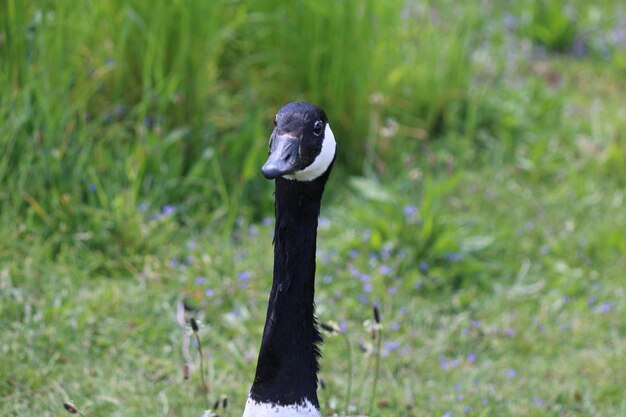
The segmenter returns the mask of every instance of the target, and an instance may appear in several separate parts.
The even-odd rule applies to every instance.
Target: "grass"
[[[625,343],[626,186],[624,12],[617,2],[574,1],[556,10],[550,2],[528,1],[505,7],[497,3],[459,5],[452,2],[343,2],[332,9],[313,2],[163,2],[7,2],[0,4],[0,280],[0,415],[60,415],[64,401],[72,401],[85,416],[199,415],[225,394],[230,406],[219,414],[240,416],[254,372],[271,273],[272,184],[258,177],[274,110],[285,101],[305,99],[324,105],[340,143],[340,158],[328,185],[319,232],[317,303],[319,320],[341,330],[325,337],[319,395],[325,415],[370,412],[372,386],[377,391],[371,416],[621,416],[626,414]],[[200,360],[185,320],[197,318],[204,357]],[[372,339],[372,304],[381,309],[382,341]]]

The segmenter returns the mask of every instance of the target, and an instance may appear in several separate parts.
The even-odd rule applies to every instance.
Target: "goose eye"
[[[273,122],[274,127],[278,126],[277,125],[277,122],[275,118]]]
[[[314,135],[319,136],[322,132],[323,123],[322,122],[318,120],[319,121],[316,121],[314,125],[313,130]]]

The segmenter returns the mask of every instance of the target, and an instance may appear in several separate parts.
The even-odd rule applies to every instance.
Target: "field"
[[[275,112],[286,101],[306,100],[324,106],[337,137],[339,155],[324,198],[318,238],[316,299],[319,321],[339,330],[325,335],[319,395],[324,415],[366,414],[370,416],[626,416],[626,10],[621,1],[373,1],[179,0],[47,1],[4,0],[0,10],[0,416],[48,416],[64,414],[63,403],[71,400],[84,416],[199,416],[226,397],[229,407],[214,410],[222,416],[240,416],[253,377],[272,272],[273,184],[260,175]],[[382,312],[381,348],[371,335],[373,305]],[[198,320],[202,354],[188,323],[191,316]]]

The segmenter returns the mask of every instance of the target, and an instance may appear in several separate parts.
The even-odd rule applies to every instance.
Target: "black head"
[[[288,179],[300,181],[311,181],[321,176],[329,170],[335,157],[336,143],[325,113],[320,107],[304,102],[295,102],[284,105],[278,112],[274,121],[274,129],[270,137],[269,150],[269,157],[262,169],[263,175],[269,179],[284,177]]]

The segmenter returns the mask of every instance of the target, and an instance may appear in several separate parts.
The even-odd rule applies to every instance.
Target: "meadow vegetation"
[[[325,107],[338,140],[339,155],[325,197],[319,229],[316,303],[320,321],[339,331],[325,335],[319,397],[325,414],[368,413],[373,416],[626,416],[626,8],[619,0],[521,1],[358,1],[192,0],[33,1],[5,0],[0,5],[0,414],[6,416],[62,415],[63,401],[73,401],[86,416],[199,416],[225,395],[230,405],[220,415],[240,416],[254,371],[271,277],[273,218],[272,183],[260,176],[274,113],[286,101],[306,100]],[[382,339],[376,396],[370,408],[376,345],[370,336],[373,304],[382,312]],[[190,318],[198,319],[208,389],[204,388]]]

